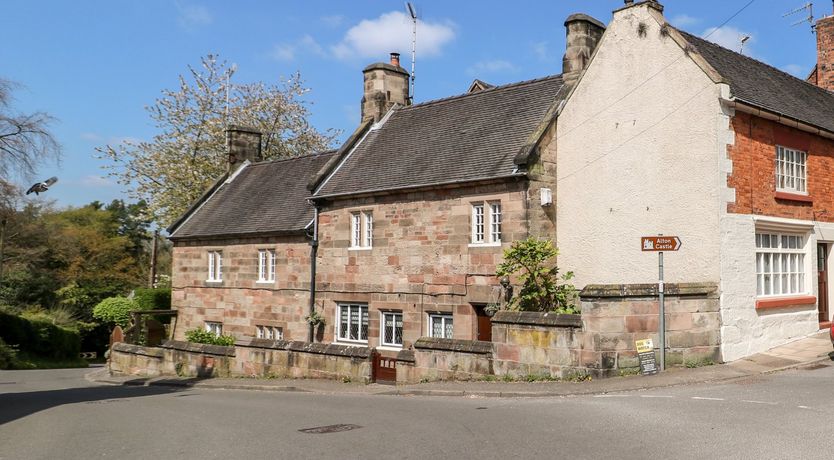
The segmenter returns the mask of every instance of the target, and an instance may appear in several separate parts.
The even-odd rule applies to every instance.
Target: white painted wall
[[[797,226],[790,227],[791,220],[728,213],[721,217],[721,321],[722,357],[724,361],[730,361],[761,352],[814,333],[818,331],[818,316],[816,306],[811,305],[764,310],[756,310],[755,234],[757,226],[779,223],[785,226],[785,231],[806,234],[805,254],[806,292],[810,295],[818,295],[817,287],[816,245],[818,240],[834,240],[834,224],[816,224],[806,221],[793,221]]]
[[[558,118],[557,207],[557,243],[560,250],[559,267],[576,272],[576,287],[597,283],[651,283],[657,280],[657,254],[640,252],[640,236],[660,234],[680,236],[683,242],[681,251],[665,253],[666,282],[719,282],[719,223],[721,195],[726,182],[723,160],[726,156],[726,143],[715,127],[728,124],[718,101],[720,90],[671,37],[661,35],[659,23],[644,4],[616,12],[600,44],[595,57]],[[645,25],[645,37],[637,36],[640,23]]]

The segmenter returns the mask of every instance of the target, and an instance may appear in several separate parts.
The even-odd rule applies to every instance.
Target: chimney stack
[[[226,134],[227,148],[229,167],[229,173],[234,172],[247,159],[250,163],[262,161],[261,140],[262,134],[260,131],[250,128],[232,125],[225,129]]]
[[[363,70],[364,84],[364,90],[361,105],[361,116],[363,122],[371,118],[375,122],[380,120],[394,104],[410,105],[409,90],[409,73],[400,66],[399,53],[390,53],[390,63],[377,63],[369,65]]]
[[[587,15],[579,13],[569,16],[564,23],[566,30],[566,51],[563,58],[563,79],[566,84],[573,84],[578,78],[581,73],[587,66],[591,57],[605,30],[605,24]]]
[[[809,78],[810,82],[829,91],[834,91],[834,16],[827,16],[817,21],[815,26],[817,38],[817,64],[815,69]]]

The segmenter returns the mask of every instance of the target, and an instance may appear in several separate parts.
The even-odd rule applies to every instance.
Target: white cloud
[[[366,19],[350,28],[346,33],[341,42],[331,47],[331,51],[337,58],[346,59],[361,57],[383,58],[390,52],[399,52],[404,54],[411,50],[412,34],[412,23],[410,17],[402,12],[396,11],[382,14],[378,19]],[[429,57],[441,54],[443,47],[455,38],[454,24],[449,21],[431,23],[418,19],[417,36],[417,52],[420,57]]]
[[[84,177],[80,180],[80,184],[85,187],[95,188],[104,187],[110,187],[116,185],[116,184],[107,178],[102,176],[94,175],[89,175]]]
[[[320,44],[309,34],[306,34],[294,42],[288,43],[280,43],[275,45],[269,54],[273,58],[280,61],[292,61],[300,54],[314,54],[323,57],[326,53]]]
[[[478,62],[466,69],[468,74],[477,76],[484,74],[509,73],[517,71],[519,69],[509,61],[497,59],[495,60],[487,60]]]
[[[810,73],[810,69],[800,65],[796,64],[789,64],[782,67],[782,70],[799,78],[805,79],[808,75]]]
[[[344,16],[338,15],[331,15],[325,16],[320,18],[320,21],[329,27],[334,28],[340,26],[344,21]]]
[[[705,39],[717,44],[725,48],[738,52],[741,50],[741,39],[744,37],[751,37],[744,43],[743,54],[755,58],[754,47],[756,40],[755,36],[751,33],[746,32],[733,27],[726,26],[719,29],[712,27],[704,31],[701,36]]]
[[[671,18],[669,22],[676,27],[683,28],[700,23],[701,21],[700,19],[695,17],[684,14],[680,14]]]
[[[532,45],[532,50],[534,54],[541,61],[550,61],[552,60],[550,55],[549,44],[546,40],[541,42],[537,42]]]
[[[175,2],[175,5],[179,13],[178,21],[184,28],[192,29],[197,27],[210,25],[213,21],[212,16],[206,7],[194,4],[183,4],[180,2]]]

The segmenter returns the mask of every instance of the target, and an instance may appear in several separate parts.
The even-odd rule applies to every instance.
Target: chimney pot
[[[395,52],[391,52],[393,53],[390,53],[390,61],[391,65],[398,67],[400,66],[400,54]]]

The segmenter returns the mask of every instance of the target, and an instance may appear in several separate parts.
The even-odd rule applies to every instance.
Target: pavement
[[[105,366],[85,375],[87,381],[104,384],[132,386],[187,387],[221,389],[317,393],[322,394],[345,394],[480,397],[539,397],[606,394],[677,386],[682,385],[728,381],[795,368],[813,367],[834,360],[834,352],[828,331],[821,332],[746,358],[729,363],[692,368],[671,368],[659,374],[647,376],[636,375],[577,382],[558,381],[536,382],[472,381],[450,381],[400,385],[346,383],[330,380],[308,379],[226,378],[210,378],[204,379],[169,377],[144,378],[133,376],[111,376]]]

